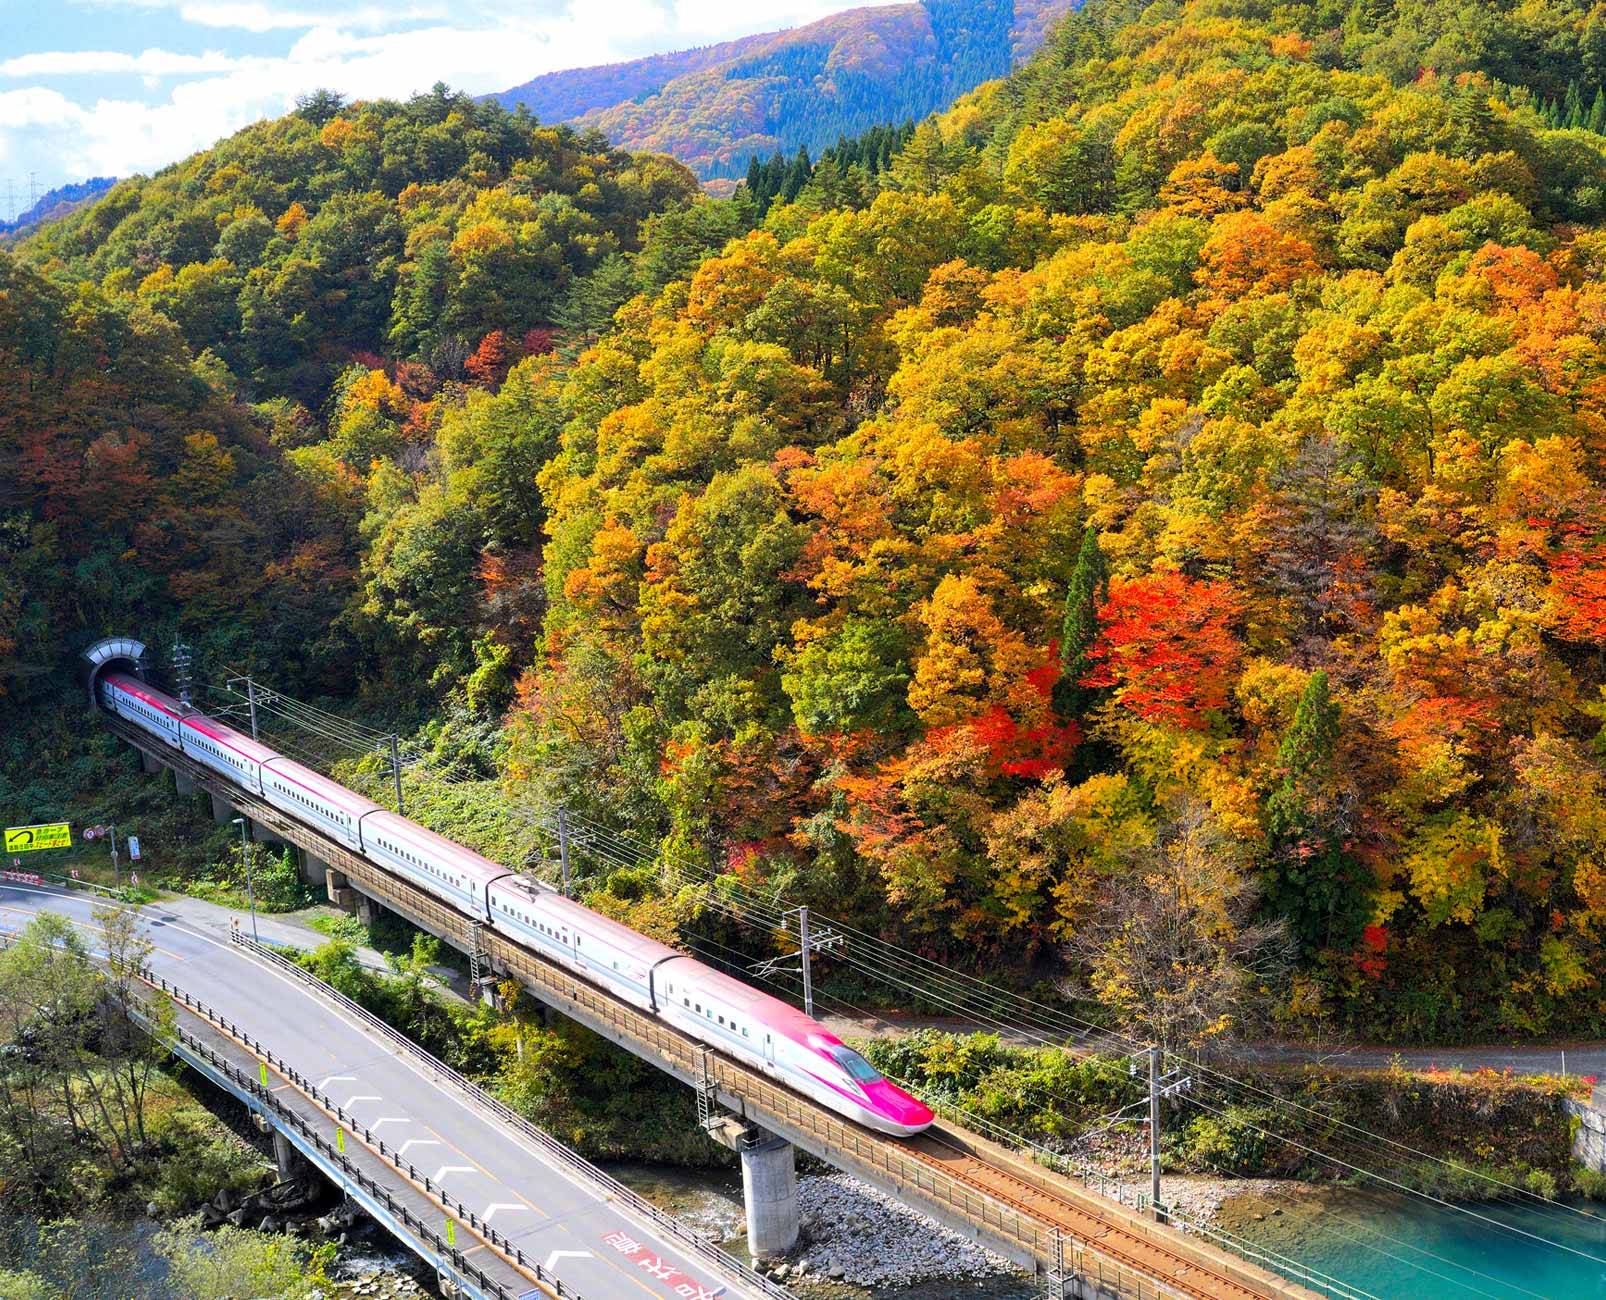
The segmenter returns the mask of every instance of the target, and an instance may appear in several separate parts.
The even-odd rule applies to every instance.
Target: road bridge
[[[1254,1300],[1355,1294],[1287,1260],[1275,1261],[1282,1274],[1112,1200],[1008,1147],[1008,1135],[977,1133],[973,1120],[946,1117],[926,1133],[905,1140],[865,1129],[630,1006],[460,912],[121,719],[102,713],[102,722],[141,752],[147,767],[172,767],[181,789],[202,791],[246,815],[262,834],[298,846],[315,864],[332,900],[352,908],[386,907],[469,955],[472,970],[518,980],[535,997],[695,1088],[710,1131],[724,1131],[744,1156],[744,1184],[751,1223],[759,1184],[774,1187],[774,1167],[755,1171],[753,1157],[776,1156],[775,1135],[966,1233],[1041,1276],[1043,1296],[1127,1297],[1131,1300]]]
[[[786,1299],[788,1294],[630,1191],[299,967],[239,936],[234,942],[204,933],[155,903],[140,911],[155,949],[144,978],[179,1009],[176,1054],[243,1102],[275,1136],[282,1169],[301,1158],[311,1163],[435,1270],[448,1295],[484,1300],[548,1296],[565,1300]],[[52,911],[93,932],[95,899],[81,892],[0,882],[0,930],[13,933],[40,911]]]

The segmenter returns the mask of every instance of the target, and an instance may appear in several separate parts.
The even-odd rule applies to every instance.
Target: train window
[[[861,1083],[877,1081],[882,1077],[869,1062],[856,1052],[845,1046],[838,1046],[830,1049],[830,1055],[854,1080]]]
[[[744,1026],[741,1030],[743,1037],[749,1037],[750,1033],[749,1028]]]

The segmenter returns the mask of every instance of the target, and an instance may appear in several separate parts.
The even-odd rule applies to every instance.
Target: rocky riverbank
[[[1243,1178],[1214,1178],[1203,1176],[1168,1176],[1161,1179],[1161,1197],[1163,1202],[1176,1208],[1182,1215],[1194,1222],[1209,1225],[1217,1224],[1226,1208],[1237,1208],[1251,1200],[1259,1207],[1244,1214],[1269,1213],[1279,1199],[1309,1190],[1309,1185],[1289,1180]],[[1149,1181],[1133,1181],[1119,1183],[1122,1197],[1128,1204],[1134,1204],[1139,1196],[1147,1197],[1150,1191]]]

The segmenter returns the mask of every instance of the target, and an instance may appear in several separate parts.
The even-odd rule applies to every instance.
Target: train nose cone
[[[926,1105],[890,1083],[883,1081],[870,1085],[867,1089],[877,1112],[895,1124],[912,1131],[924,1128],[933,1122],[934,1114]]]

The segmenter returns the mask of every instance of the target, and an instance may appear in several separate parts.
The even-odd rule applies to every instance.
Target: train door
[[[766,1031],[764,1038],[764,1057],[767,1062],[771,1064],[775,1064],[775,1050],[773,1037],[771,1033]]]

